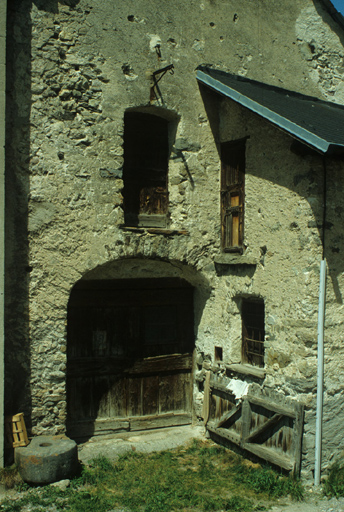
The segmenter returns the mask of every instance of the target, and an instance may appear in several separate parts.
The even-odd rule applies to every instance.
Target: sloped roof
[[[201,65],[197,71],[197,80],[221,94],[233,100],[287,132],[293,137],[323,153],[331,153],[344,152],[344,106],[336,104],[259,82],[206,67]]]

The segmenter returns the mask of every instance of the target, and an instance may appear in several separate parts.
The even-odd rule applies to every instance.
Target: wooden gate
[[[208,389],[210,393],[208,415],[207,428],[211,436],[215,441],[232,443],[258,457],[295,474],[299,475],[301,460],[301,449],[304,407],[296,402],[288,406],[279,404],[272,400],[248,394],[240,400],[236,400],[234,395],[228,389],[225,380],[210,379]]]
[[[176,279],[135,280],[99,281],[80,281],[72,291],[68,313],[67,388],[68,434],[72,437],[80,437],[120,430],[137,430],[190,423],[192,406],[193,299],[193,288],[183,281]]]

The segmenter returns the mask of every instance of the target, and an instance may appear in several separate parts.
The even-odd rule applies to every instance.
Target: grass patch
[[[269,467],[258,467],[256,468],[244,465],[243,462],[234,468],[234,480],[244,485],[258,493],[265,493],[270,497],[274,497],[276,498],[289,495],[293,499],[299,501],[303,500],[304,492],[303,487],[299,479],[285,476],[276,472]]]
[[[328,478],[324,481],[323,488],[323,493],[328,497],[344,497],[344,466],[337,463],[332,466],[329,471]]]
[[[0,511],[13,512],[28,504],[34,506],[33,510],[45,510],[53,504],[56,510],[63,510],[67,512],[83,512],[88,509],[94,512],[106,512],[117,507],[124,507],[131,512],[170,512],[174,511],[193,512],[227,511],[232,512],[251,512],[265,509],[268,498],[289,495],[300,499],[302,492],[299,482],[282,476],[268,468],[252,467],[236,454],[210,442],[194,441],[189,447],[149,454],[142,454],[135,452],[128,452],[113,463],[104,457],[99,457],[83,468],[81,475],[72,481],[70,487],[63,491],[51,486],[38,489],[31,489],[23,494],[22,498],[12,501],[4,501],[0,506]]]

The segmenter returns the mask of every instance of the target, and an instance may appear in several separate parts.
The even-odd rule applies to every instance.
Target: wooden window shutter
[[[245,140],[232,143],[225,143],[221,145],[221,219],[222,241],[222,247],[224,251],[242,251],[244,228],[244,195],[245,173]]]

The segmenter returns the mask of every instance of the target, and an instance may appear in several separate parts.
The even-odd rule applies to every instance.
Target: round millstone
[[[78,461],[77,446],[75,442],[65,436],[36,436],[28,446],[16,448],[15,453],[15,460],[18,466],[19,472],[23,480],[28,483],[35,484],[47,484],[69,478],[75,474],[78,466]]]

